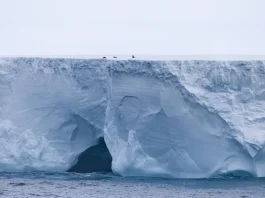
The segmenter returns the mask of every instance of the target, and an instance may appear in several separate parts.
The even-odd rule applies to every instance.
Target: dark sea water
[[[241,178],[200,179],[193,180],[173,179],[149,178],[124,178],[116,176],[110,174],[106,175],[102,174],[86,174],[64,173],[31,172],[29,173],[0,173],[0,197],[76,197],[87,197],[91,198],[96,197],[124,197],[128,198],[133,197],[197,197],[201,198],[210,197],[227,197],[236,198],[265,197],[265,179]]]

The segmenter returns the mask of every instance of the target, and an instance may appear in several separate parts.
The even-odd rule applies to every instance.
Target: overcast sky
[[[198,54],[236,54],[265,55],[265,0],[0,0],[0,56],[13,55],[82,55],[105,54],[157,54],[161,55]]]

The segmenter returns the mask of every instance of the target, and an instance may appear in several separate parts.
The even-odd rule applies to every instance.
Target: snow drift
[[[0,59],[0,171],[22,171],[29,170],[62,171],[70,169],[79,155],[87,149],[97,144],[97,140],[103,136],[112,158],[112,171],[123,176],[155,176],[181,178],[201,178],[224,175],[249,175],[257,177],[265,177],[265,65],[263,61],[160,61],[118,60],[53,59],[31,58]]]

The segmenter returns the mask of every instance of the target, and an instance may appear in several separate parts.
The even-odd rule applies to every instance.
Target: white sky
[[[0,56],[15,55],[62,55],[125,54],[157,54],[161,55],[202,54],[234,54],[265,55],[265,0],[0,0]]]

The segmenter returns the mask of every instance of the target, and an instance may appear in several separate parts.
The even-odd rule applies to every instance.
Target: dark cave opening
[[[89,148],[84,151],[78,156],[76,164],[71,167],[71,168],[67,170],[67,172],[86,173],[99,172],[103,173],[107,173],[112,172],[111,166],[112,160],[112,158],[108,149],[106,145],[105,141],[103,137],[102,137],[98,139],[98,143],[95,145]]]

